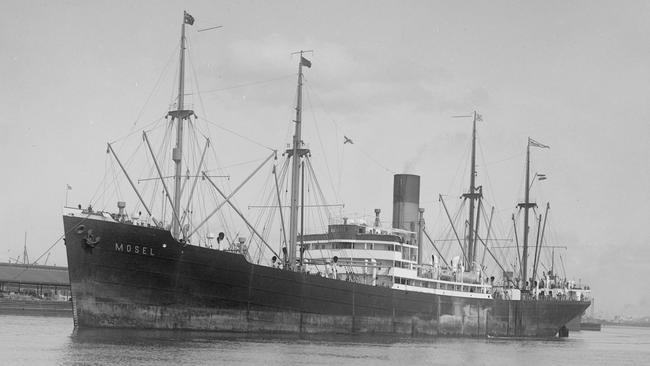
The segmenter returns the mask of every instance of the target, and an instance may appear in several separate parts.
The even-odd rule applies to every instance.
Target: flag
[[[71,190],[73,188],[68,184],[66,184],[66,188],[67,190]]]
[[[476,121],[480,122],[484,120],[483,119],[482,115],[477,113],[476,116]]]
[[[539,181],[546,180],[547,178],[546,174],[537,174],[537,176]]]
[[[193,25],[195,20],[193,16],[186,12],[184,12],[184,23],[186,24]]]
[[[542,144],[536,141],[529,137],[528,140],[528,145],[531,146],[542,148],[550,148],[549,146]]]
[[[306,67],[311,68],[312,63],[311,62],[311,61],[301,56],[301,65]]]

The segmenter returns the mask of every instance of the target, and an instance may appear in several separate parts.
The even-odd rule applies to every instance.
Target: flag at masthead
[[[312,64],[311,61],[301,56],[301,65],[306,67],[311,68]]]
[[[184,23],[186,24],[193,25],[195,20],[193,16],[186,12],[184,12]]]

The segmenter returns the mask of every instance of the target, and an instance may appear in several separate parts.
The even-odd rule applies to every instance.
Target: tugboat
[[[481,242],[475,212],[470,214],[469,246],[464,247],[462,255],[448,261],[441,255],[433,256],[430,263],[422,255],[424,228],[423,211],[419,206],[419,176],[395,175],[393,227],[382,227],[377,209],[375,225],[349,220],[330,224],[325,234],[303,234],[299,226],[301,203],[300,168],[311,153],[302,140],[301,127],[303,67],[311,68],[311,61],[299,53],[296,115],[293,143],[284,153],[291,162],[291,192],[288,237],[283,248],[276,251],[230,201],[239,187],[226,194],[208,175],[200,158],[194,177],[183,173],[184,130],[197,116],[184,105],[185,27],[194,25],[194,17],[184,12],[182,26],[178,96],[175,108],[167,113],[176,127],[175,145],[171,154],[174,165],[173,190],[168,189],[160,164],[155,158],[147,132],[142,136],[151,154],[171,217],[169,226],[155,216],[110,143],[107,148],[127,178],[148,218],[128,216],[125,202],[118,202],[118,213],[91,208],[67,208],[63,216],[75,328],[94,328],[171,329],[257,333],[307,333],[388,334],[422,336],[515,337],[553,337],[571,319],[580,314],[590,305],[588,290],[573,289],[573,296],[534,297],[527,286],[509,280],[484,276],[485,271],[476,264],[476,246]],[[228,248],[201,246],[196,232],[226,203],[239,214],[276,260],[270,265],[253,263],[244,248],[235,241]],[[208,183],[224,199],[199,224],[189,225],[188,210],[199,178]],[[464,198],[480,205],[481,189],[474,186],[474,172],[469,192]],[[224,240],[224,235],[207,234],[208,239]],[[474,114],[473,155],[476,135],[476,118]],[[264,161],[263,166],[275,156],[275,152]],[[528,275],[524,264],[522,279]]]

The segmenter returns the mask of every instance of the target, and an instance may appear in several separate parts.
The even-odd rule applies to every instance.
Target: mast
[[[298,224],[298,220],[300,165],[300,159],[310,151],[303,147],[301,134],[302,94],[303,73],[302,70],[303,66],[311,67],[311,62],[303,57],[303,53],[308,51],[301,51],[296,54],[300,54],[297,93],[295,128],[293,139],[292,147],[286,151],[286,152],[292,160],[291,182],[290,216],[289,229],[288,268],[292,270],[295,268]]]
[[[483,194],[478,190],[478,193],[475,185],[476,171],[476,122],[482,120],[480,115],[474,110],[473,117],[472,144],[471,157],[470,180],[469,193],[462,194],[464,198],[469,199],[469,213],[468,224],[469,228],[466,240],[467,240],[467,259],[470,263],[467,263],[466,269],[471,271],[474,265],[476,252],[475,245],[475,237],[474,233],[475,229],[475,200],[479,200]]]
[[[528,224],[529,218],[529,209],[532,208],[537,207],[536,203],[530,203],[530,191],[531,187],[530,180],[530,147],[549,148],[549,146],[540,143],[534,140],[529,137],[528,140],[526,158],[526,168],[525,191],[525,202],[518,205],[520,208],[524,208],[524,231],[523,242],[522,265],[522,270],[521,274],[522,284],[525,284],[527,280],[527,269],[528,247],[528,238],[529,228]]]
[[[183,121],[194,115],[193,111],[184,109],[184,67],[185,61],[185,24],[194,25],[194,19],[190,14],[184,11],[181,32],[180,53],[179,72],[178,99],[177,109],[174,111],[169,111],[167,116],[171,116],[176,122],[176,145],[172,151],[172,159],[175,163],[174,186],[174,196],[172,209],[175,217],[180,217],[181,194],[182,180],[182,164],[183,142]],[[172,236],[178,239],[181,238],[181,234],[182,230],[180,222],[172,219]],[[183,238],[186,233],[182,233]]]
[[[304,239],[304,218],[305,196],[305,187],[304,183],[305,183],[304,177],[305,173],[305,163],[304,159],[301,163],[301,193],[300,216],[300,239],[299,262],[299,269],[302,270],[303,268]]]
[[[527,278],[527,269],[528,247],[528,239],[529,227],[528,223],[529,217],[529,208],[530,204],[529,200],[530,186],[530,144],[527,145],[526,164],[525,189],[525,201],[523,205],[524,211],[524,225],[523,242],[522,265],[522,283],[526,284]]]

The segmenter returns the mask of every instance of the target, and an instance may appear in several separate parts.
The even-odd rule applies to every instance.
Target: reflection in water
[[[295,335],[255,335],[223,333],[95,329],[73,332],[71,319],[67,318],[0,316],[0,364],[5,365],[192,365],[218,364],[239,365],[320,365],[339,364],[347,366],[364,365],[452,365],[461,364],[506,366],[523,364],[528,366],[556,364],[577,365],[607,365],[644,364],[650,357],[650,329],[605,327],[602,332],[573,332],[568,339],[555,340],[466,339],[456,338],[401,338],[376,336],[322,335],[299,336]]]
[[[220,362],[231,364],[297,364],[308,360],[313,364],[327,364],[343,360],[364,362],[390,360],[387,354],[380,352],[360,352],[359,346],[375,349],[414,341],[401,338],[377,336],[321,335],[265,334],[218,333],[213,332],[118,329],[83,329],[71,333],[66,349],[65,359],[75,362],[84,363],[141,364],[200,364]]]

